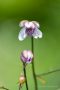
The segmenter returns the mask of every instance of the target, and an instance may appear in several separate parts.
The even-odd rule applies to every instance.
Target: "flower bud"
[[[25,78],[24,75],[21,75],[19,78],[19,83],[21,87],[25,82]]]
[[[33,53],[29,50],[24,50],[21,54],[21,58],[22,62],[27,63],[31,63],[33,58]]]

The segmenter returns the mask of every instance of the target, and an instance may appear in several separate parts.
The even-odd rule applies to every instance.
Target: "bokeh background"
[[[20,54],[22,50],[27,49],[31,49],[31,39],[29,37],[27,38],[22,42],[21,43],[18,39],[18,34],[20,30],[19,23],[22,20],[35,20],[39,22],[40,24],[40,28],[43,33],[43,38],[41,39],[34,40],[34,44],[35,60],[35,68],[36,74],[41,74],[52,70],[59,69],[60,67],[60,0],[0,0],[0,86],[2,86],[2,85],[10,89],[11,90],[18,90],[18,85],[17,83],[19,79],[19,77],[22,71],[22,64],[20,60]],[[42,76],[43,78],[46,82],[45,84],[42,83],[40,79],[36,79],[38,80],[38,86],[39,90],[60,90],[60,72],[56,72],[48,75]],[[33,79],[32,75],[31,64],[26,67],[27,71],[27,76],[28,80],[29,90],[34,90],[34,86]],[[21,90],[25,90],[25,84],[24,84]]]

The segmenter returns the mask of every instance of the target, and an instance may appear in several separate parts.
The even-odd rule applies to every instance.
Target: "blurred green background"
[[[22,42],[21,43],[18,39],[18,34],[20,30],[19,23],[22,20],[35,20],[39,22],[41,26],[41,28],[40,28],[43,33],[43,38],[41,39],[34,39],[34,43],[35,61],[35,68],[36,74],[40,74],[46,72],[60,68],[60,0],[0,0],[0,86],[2,86],[2,85],[10,89],[11,90],[18,90],[18,84],[17,84],[20,74],[22,71],[22,64],[20,60],[20,54],[22,50],[27,49],[31,49],[31,39],[29,37],[27,38]],[[39,90],[60,90],[60,72],[56,72],[49,75],[43,76],[46,82],[46,83],[44,86],[41,82],[41,80],[37,79],[38,81],[38,86]],[[31,64],[26,67],[27,71],[27,76],[28,80],[29,90],[34,90],[34,86],[33,79],[32,75]],[[21,90],[25,90],[25,85],[24,85]]]

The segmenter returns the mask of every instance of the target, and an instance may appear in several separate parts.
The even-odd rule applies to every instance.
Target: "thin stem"
[[[26,90],[28,90],[28,86],[27,79],[26,72],[25,63],[23,63],[23,67],[24,73],[25,78]]]
[[[58,69],[45,73],[43,73],[39,75],[35,75],[38,77],[48,75],[53,73],[58,72],[60,71],[60,69]]]
[[[35,86],[35,90],[38,90],[37,81],[35,73],[34,63],[34,59],[33,57],[32,64],[32,71],[34,80]],[[32,52],[34,56],[34,45],[33,38],[32,36],[31,40]]]

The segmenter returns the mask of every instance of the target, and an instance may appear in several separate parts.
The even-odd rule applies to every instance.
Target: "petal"
[[[26,49],[25,51],[24,49],[23,54],[26,59],[28,56],[28,54],[26,53],[28,53]]]
[[[40,26],[38,22],[36,21],[32,21],[33,24],[35,24],[35,26],[39,28]]]
[[[26,22],[28,22],[28,20],[22,20],[19,24],[20,27],[24,27]]]
[[[38,38],[42,38],[42,32],[37,28],[36,28],[33,34],[33,37],[37,39]]]
[[[25,22],[25,27],[28,28],[32,28],[30,27],[34,28],[36,26],[32,23],[34,22]]]
[[[25,28],[22,28],[20,32],[19,31],[18,39],[21,41],[25,39],[27,35],[25,32]]]

